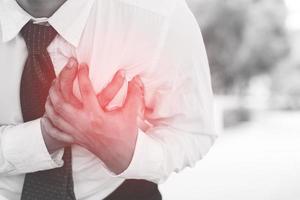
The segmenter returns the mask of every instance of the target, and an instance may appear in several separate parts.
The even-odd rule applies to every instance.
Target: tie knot
[[[56,30],[51,26],[47,26],[43,25],[35,24],[31,21],[30,21],[22,28],[21,33],[21,34],[24,39],[28,49],[30,55],[31,53],[35,54],[39,54],[44,52],[55,37],[57,34]]]

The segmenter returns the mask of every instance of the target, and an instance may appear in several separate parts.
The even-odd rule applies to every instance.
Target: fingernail
[[[88,73],[89,72],[89,68],[87,64],[83,63],[82,65],[81,63],[81,70],[83,70],[83,71]]]
[[[120,71],[119,69],[118,75],[122,77],[123,78],[124,78],[126,73],[125,70],[121,69]]]
[[[70,70],[71,69],[75,67],[76,67],[77,63],[75,58],[70,58],[69,63],[67,66]]]
[[[137,76],[134,78],[136,82],[139,86],[141,88],[145,87],[144,86],[143,83],[140,78],[141,77]]]

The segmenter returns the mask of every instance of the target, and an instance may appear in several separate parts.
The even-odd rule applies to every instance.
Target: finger
[[[94,109],[101,110],[98,100],[95,93],[91,82],[89,76],[89,70],[87,65],[86,64],[82,64],[79,69],[78,76],[79,86],[82,99],[83,102],[83,106],[87,109],[91,111],[92,111],[96,110]]]
[[[143,110],[144,106],[144,91],[142,82],[139,77],[140,76],[136,76],[129,82],[128,87],[127,97],[123,108],[124,110],[128,115],[139,116]]]
[[[45,118],[42,118],[41,121],[41,125],[43,129],[47,131],[47,135],[48,134],[53,138],[59,141],[66,143],[74,143],[74,141],[73,137],[64,133],[58,129],[53,126],[49,119]]]
[[[54,109],[50,99],[48,100],[47,101],[45,106],[46,114],[47,118],[50,120],[55,127],[63,132],[70,134],[75,134],[79,132],[69,123],[56,113]]]
[[[66,102],[62,96],[59,86],[58,81],[54,81],[49,91],[49,97],[52,103],[54,110],[63,118],[71,124],[76,122],[78,117],[80,114],[79,110],[78,110]]]
[[[78,64],[75,58],[70,58],[69,62],[67,64],[61,72],[59,76],[59,82],[62,94],[66,101],[70,103],[74,106],[76,107],[80,107],[81,104],[79,100],[74,96],[73,91],[73,84],[77,74]]]
[[[113,99],[117,94],[122,87],[124,83],[125,79],[125,71],[123,70],[119,70],[115,75],[112,81],[102,90],[100,94],[97,95],[98,100],[100,104],[103,108],[107,106]]]

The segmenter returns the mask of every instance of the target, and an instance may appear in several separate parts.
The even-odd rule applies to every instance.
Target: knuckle
[[[47,113],[50,120],[54,123],[55,123],[56,117],[56,115],[54,111],[52,110],[48,113]]]
[[[57,103],[59,100],[57,96],[57,94],[54,88],[52,88],[54,87],[50,88],[49,92],[49,96],[53,104]]]
[[[64,136],[60,133],[57,132],[57,138],[58,140],[63,142],[67,142],[67,141]]]
[[[53,138],[57,139],[57,135],[53,132],[52,131],[48,131],[48,135],[52,137]]]
[[[50,108],[49,101],[46,101],[45,108],[45,112],[48,113],[50,112]]]
[[[55,104],[54,108],[56,112],[60,114],[64,113],[65,109],[65,103],[59,102]]]
[[[59,129],[53,128],[51,132],[51,133],[53,136],[54,137],[58,139],[61,139],[61,133],[62,135],[61,131],[57,130]]]
[[[51,118],[53,124],[57,126],[61,125],[60,124],[60,121],[58,117],[57,116],[53,116],[52,120]]]
[[[49,110],[46,106],[45,110],[45,114],[46,114],[48,118],[52,119],[53,117],[53,112],[50,108]]]
[[[49,113],[53,112],[52,103],[51,105],[50,101],[47,101],[45,105],[45,109],[46,113]]]
[[[96,129],[100,128],[103,124],[104,123],[102,118],[100,117],[96,117],[98,118],[93,118],[91,121],[91,128]]]
[[[56,131],[55,133],[56,130],[51,126],[48,126],[46,129],[49,135],[53,137],[57,136],[56,135]]]
[[[60,141],[62,140],[61,137],[60,133],[58,132],[60,131],[54,130],[52,133],[52,137]]]

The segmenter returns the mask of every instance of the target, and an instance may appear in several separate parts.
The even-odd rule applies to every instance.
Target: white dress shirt
[[[128,80],[139,73],[145,85],[145,100],[148,111],[145,118],[153,125],[139,132],[134,155],[129,167],[123,173],[116,175],[109,171],[99,159],[89,152],[79,146],[73,146],[73,166],[74,188],[77,199],[84,200],[102,199],[113,191],[126,179],[144,179],[158,183],[164,181],[173,171],[177,172],[188,166],[192,166],[207,153],[217,136],[214,128],[213,111],[213,99],[207,58],[201,34],[196,21],[187,6],[184,0],[68,0],[49,18],[33,19],[38,23],[45,21],[54,27],[59,34],[48,47],[48,51],[54,65],[56,74],[60,72],[70,57],[74,57],[90,66],[90,75],[94,88],[98,93],[109,82],[118,69],[125,69]],[[0,33],[0,199],[16,200],[20,199],[25,173],[55,168],[63,165],[62,157],[63,149],[49,156],[41,134],[40,120],[24,123],[22,117],[19,92],[21,76],[27,56],[27,49],[24,41],[19,33],[21,29],[32,17],[27,13],[13,0],[0,0],[0,20],[1,24]],[[110,107],[121,106],[126,96],[127,82],[109,106]],[[73,91],[78,95],[78,85],[76,81]]]

